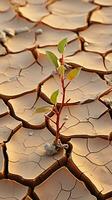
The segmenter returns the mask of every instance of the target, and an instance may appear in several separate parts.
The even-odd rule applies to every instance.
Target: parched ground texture
[[[13,0],[0,0],[0,200],[112,200],[112,0]],[[61,141],[69,144],[69,150],[60,152],[53,156],[46,156],[44,148],[45,143],[54,141],[55,135],[55,126],[47,120],[45,120],[44,113],[34,113],[35,108],[43,106],[49,106],[50,102],[49,98],[53,91],[60,87],[59,81],[57,75],[52,76],[53,66],[48,61],[45,54],[45,50],[51,50],[59,57],[57,50],[57,45],[59,41],[67,36],[68,44],[65,54],[65,62],[70,67],[82,66],[81,74],[68,86],[66,99],[70,98],[70,102],[64,108],[61,117],[61,122],[66,122],[61,132]],[[61,92],[57,102],[61,102]],[[55,121],[55,116],[50,115]]]

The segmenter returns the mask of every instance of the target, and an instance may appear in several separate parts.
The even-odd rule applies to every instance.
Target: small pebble
[[[90,44],[87,42],[85,42],[84,45],[86,47]]]
[[[68,115],[67,115],[62,119],[64,120],[68,120]]]
[[[35,34],[39,35],[43,33],[43,30],[41,29],[37,29],[35,32]]]
[[[67,144],[63,144],[63,148],[66,149],[70,148],[69,147],[69,145]]]
[[[56,154],[57,152],[55,145],[53,144],[46,143],[44,147],[45,151],[46,151],[46,155],[51,156]]]
[[[32,136],[33,134],[33,132],[29,132],[29,136]]]

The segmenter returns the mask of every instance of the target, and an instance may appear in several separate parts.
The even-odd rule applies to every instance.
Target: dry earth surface
[[[112,0],[0,0],[0,200],[112,200]],[[61,117],[61,122],[66,122],[61,132],[61,141],[70,145],[68,151],[61,151],[57,154],[53,156],[46,156],[44,146],[46,142],[53,142],[55,135],[55,126],[47,120],[46,121],[43,113],[37,113],[34,115],[35,108],[50,105],[50,96],[55,89],[60,88],[59,81],[57,75],[52,76],[53,66],[48,61],[45,54],[45,50],[51,50],[59,57],[57,50],[57,45],[59,41],[67,36],[68,44],[65,54],[65,60],[68,67],[82,66],[81,74],[68,86],[66,99],[70,98],[70,102],[64,107]],[[59,104],[61,100],[61,91],[58,100]],[[51,118],[55,120],[55,116],[50,115]]]

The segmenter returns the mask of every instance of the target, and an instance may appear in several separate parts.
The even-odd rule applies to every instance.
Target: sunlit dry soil
[[[112,0],[0,0],[0,200],[112,200]],[[65,122],[66,115],[66,122],[61,131],[61,141],[69,144],[69,151],[64,150],[53,156],[46,156],[44,148],[45,143],[54,141],[56,131],[54,124],[45,119],[44,113],[38,113],[34,114],[36,107],[45,106],[49,106],[51,93],[59,87],[60,93],[58,100],[59,104],[62,98],[59,80],[57,75],[52,76],[53,66],[47,59],[45,54],[46,50],[53,51],[59,57],[59,53],[57,50],[57,43],[66,36],[68,39],[68,44],[65,53],[65,61],[67,66],[71,67],[82,66],[81,74],[71,83],[67,89],[66,100],[70,99],[68,105],[64,107],[61,116],[61,123]],[[56,115],[49,115],[54,121]]]

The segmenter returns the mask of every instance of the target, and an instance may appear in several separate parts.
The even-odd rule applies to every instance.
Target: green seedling
[[[38,108],[37,107],[36,112],[44,112],[46,109],[46,112],[51,111],[51,109],[56,116],[56,121],[55,121],[46,115],[44,116],[50,120],[55,124],[56,128],[56,135],[55,140],[52,145],[48,144],[46,144],[45,148],[47,152],[47,154],[52,155],[56,153],[59,149],[63,147],[65,148],[68,146],[66,145],[67,144],[63,145],[60,140],[60,132],[66,122],[65,122],[61,124],[60,119],[63,108],[70,100],[71,99],[65,100],[66,94],[66,90],[69,85],[73,79],[77,77],[79,75],[81,68],[79,67],[72,69],[67,70],[66,65],[64,58],[64,55],[65,49],[67,45],[67,38],[64,38],[64,39],[60,41],[57,48],[60,54],[60,58],[58,59],[56,55],[53,52],[49,51],[46,52],[47,57],[51,63],[55,66],[55,71],[59,78],[61,88],[55,91],[51,94],[50,101],[52,105],[52,106],[45,108],[44,107]],[[58,97],[60,93],[60,89],[62,92],[61,91],[62,96],[61,103],[59,104],[57,104],[58,100]]]

